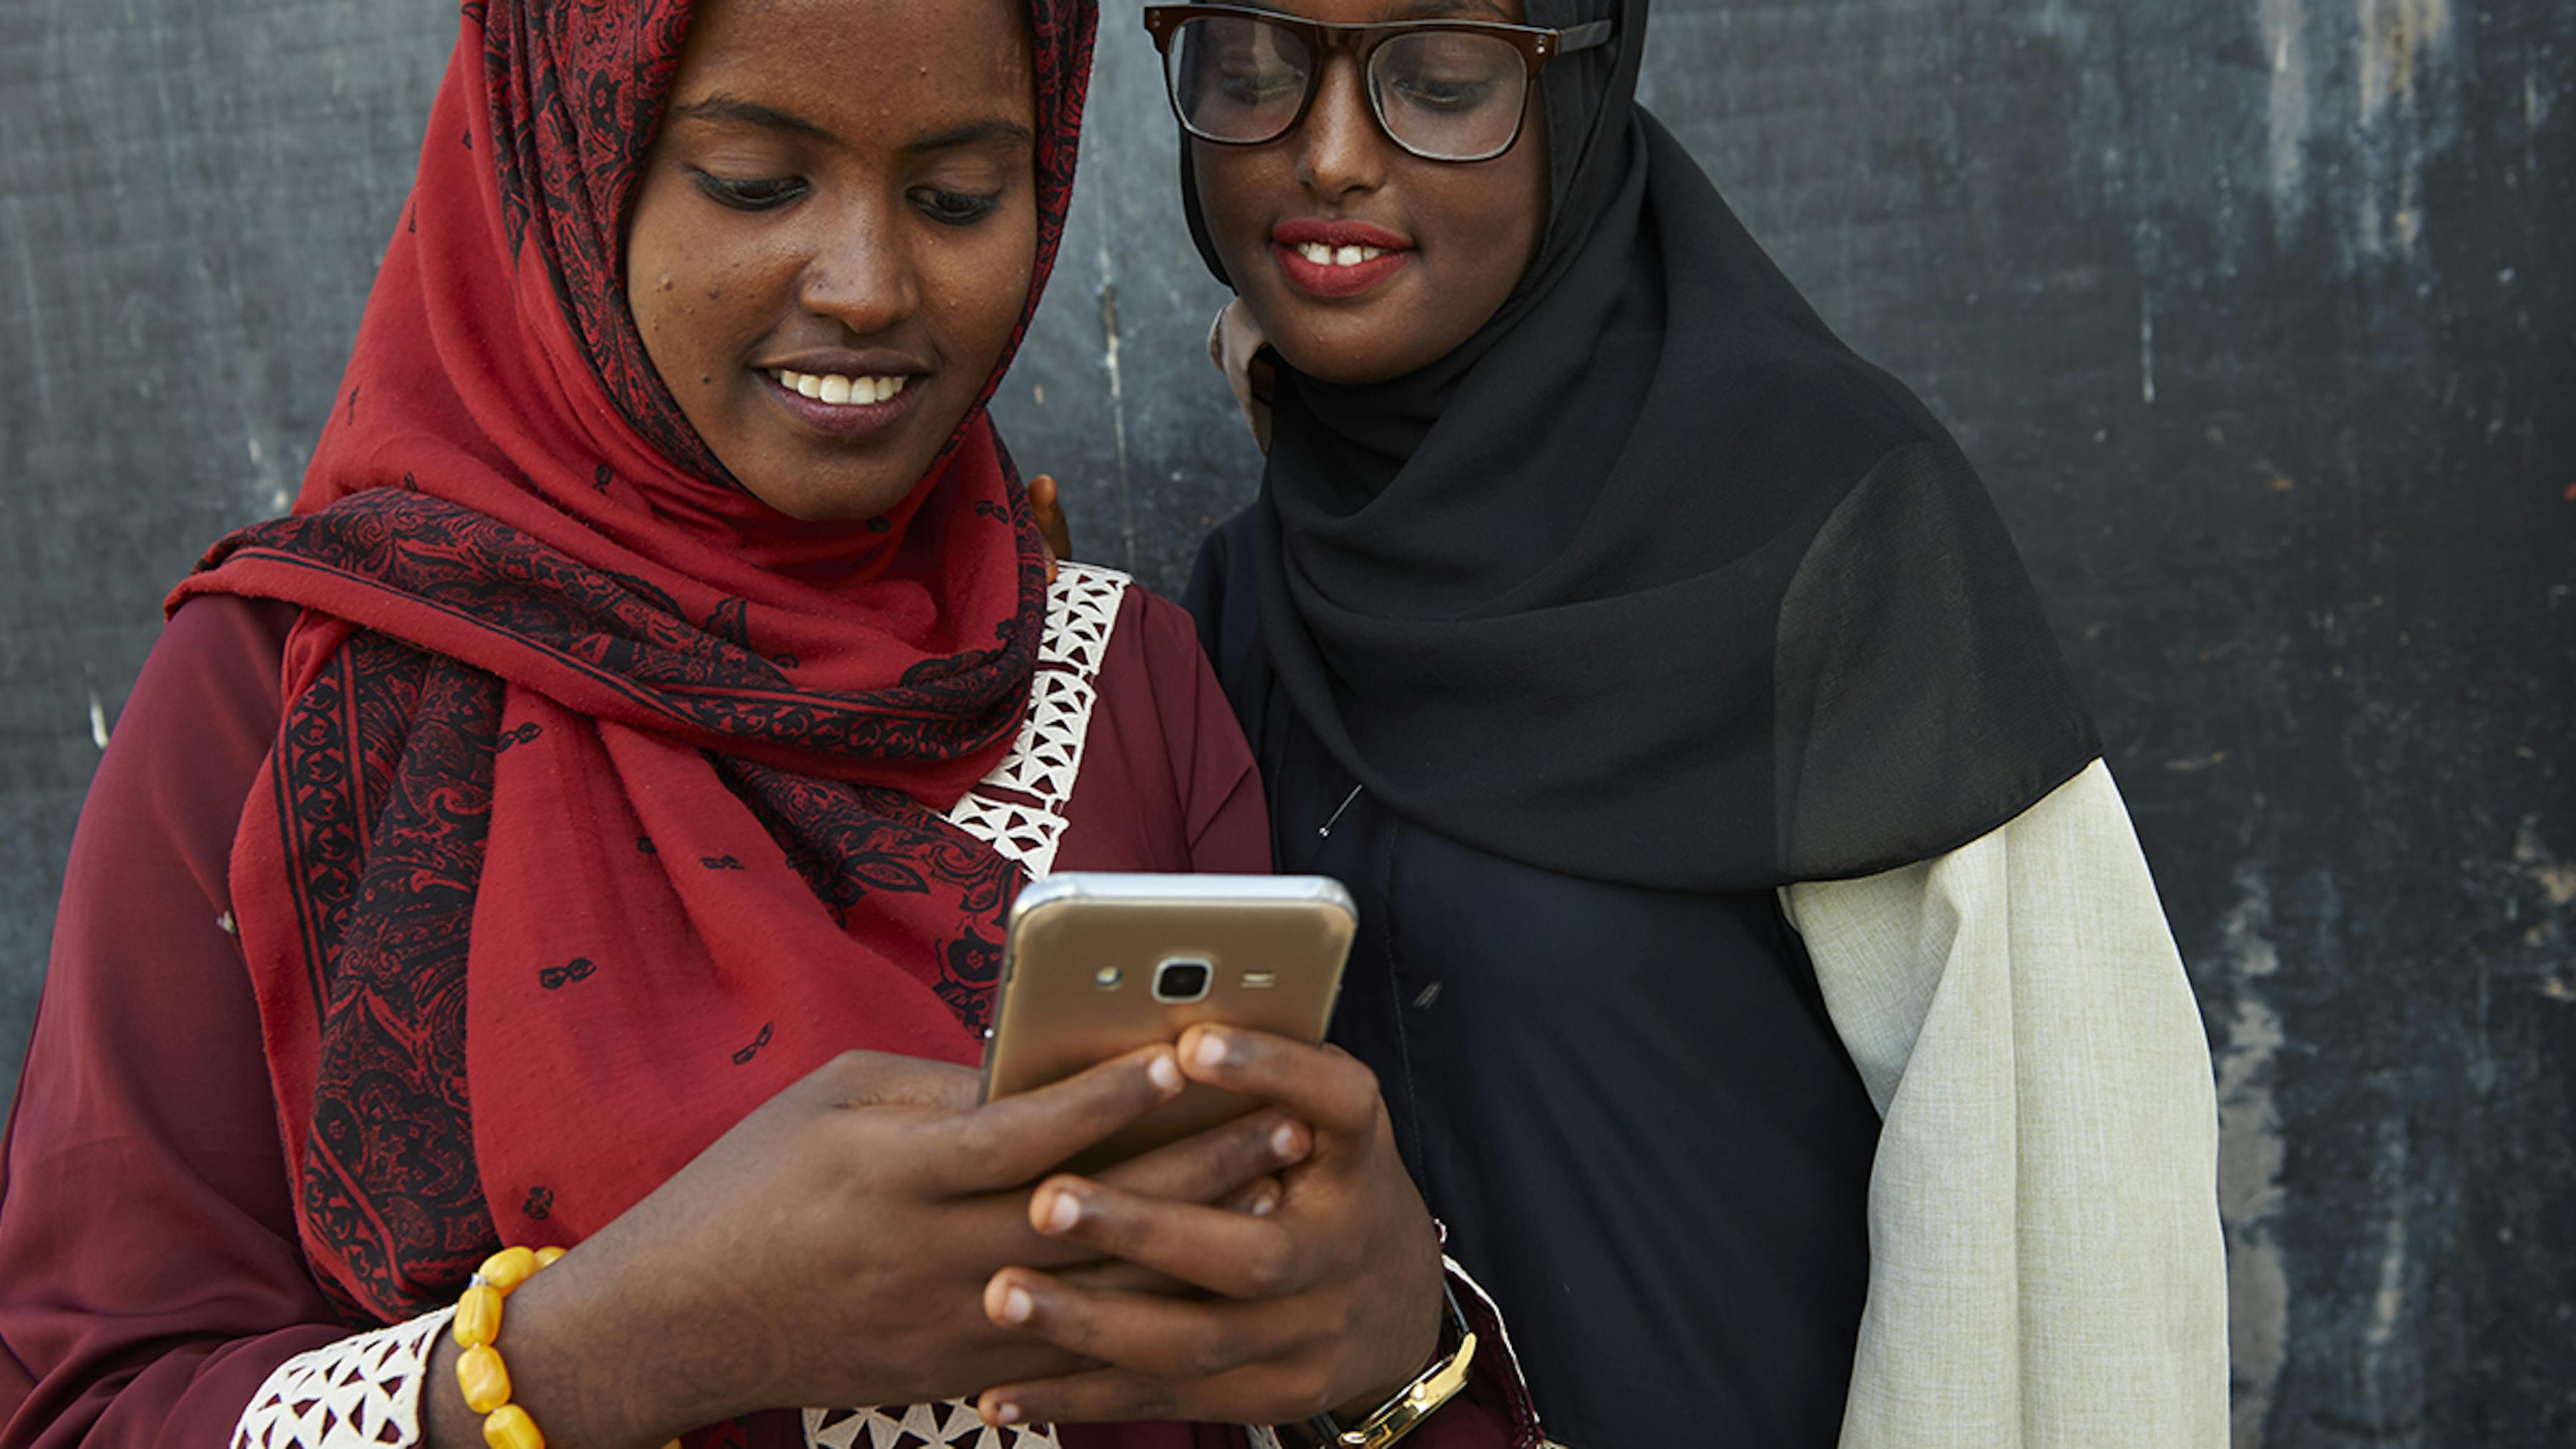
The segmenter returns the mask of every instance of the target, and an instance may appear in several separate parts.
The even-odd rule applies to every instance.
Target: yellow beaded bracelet
[[[523,1246],[508,1248],[489,1257],[481,1264],[458,1305],[452,1326],[453,1339],[463,1351],[457,1362],[458,1384],[466,1405],[483,1417],[483,1436],[490,1449],[544,1449],[545,1439],[525,1410],[512,1403],[512,1387],[506,1367],[496,1347],[506,1297],[535,1273],[564,1256],[566,1250],[557,1246],[534,1250]]]

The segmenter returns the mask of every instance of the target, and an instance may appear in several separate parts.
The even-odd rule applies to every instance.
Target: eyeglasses
[[[1315,98],[1324,62],[1334,50],[1349,50],[1360,69],[1372,111],[1383,132],[1406,152],[1435,162],[1478,162],[1502,156],[1517,142],[1529,89],[1550,59],[1608,43],[1615,25],[1604,19],[1560,30],[1462,19],[1350,24],[1312,21],[1251,7],[1226,4],[1164,4],[1145,7],[1144,24],[1162,53],[1169,98],[1180,123],[1191,136],[1223,145],[1259,145],[1281,138],[1302,123]]]

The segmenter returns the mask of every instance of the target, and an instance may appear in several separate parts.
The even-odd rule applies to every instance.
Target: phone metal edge
[[[1015,969],[1015,930],[1022,915],[1064,901],[1091,899],[1131,902],[1168,900],[1186,903],[1250,899],[1273,904],[1316,902],[1340,908],[1357,928],[1357,906],[1341,881],[1322,875],[1268,875],[1074,871],[1033,879],[1015,898],[1005,924],[1004,958],[1001,976],[994,989],[994,1011],[982,1035],[978,1102],[990,1102],[994,1056],[991,1047],[1002,1018],[1001,1006]],[[1326,1021],[1331,1021],[1347,978],[1347,956],[1343,973],[1337,973],[1325,1009]]]
[[[1075,871],[1054,874],[1029,883],[1014,900],[1010,918],[1065,900],[1088,899],[1122,902],[1169,901],[1194,904],[1222,900],[1250,900],[1266,903],[1322,902],[1340,908],[1357,920],[1356,904],[1340,881],[1321,875],[1269,875]]]

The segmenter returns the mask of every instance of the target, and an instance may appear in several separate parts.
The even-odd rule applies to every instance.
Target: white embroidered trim
[[[1063,810],[1073,791],[1097,691],[1095,682],[1130,578],[1116,571],[1064,562],[1049,590],[1047,626],[1027,717],[1009,755],[950,810],[947,818],[1020,863],[1034,876],[1049,874],[1067,822]],[[803,1411],[806,1442],[816,1449],[1053,1449],[1058,1443],[1050,1426],[987,1428],[969,1403],[951,1401],[910,1407]]]
[[[419,1396],[435,1341],[454,1315],[452,1307],[299,1354],[283,1363],[264,1381],[239,1420],[232,1441],[233,1449],[404,1449],[420,1442]]]
[[[1090,717],[1097,698],[1095,683],[1130,578],[1122,572],[1064,562],[1049,592],[1047,625],[1027,716],[1009,756],[953,806],[947,817],[1039,877],[1050,873],[1067,821],[1063,812],[1075,785]]]
[[[805,1439],[811,1449],[940,1449],[946,1445],[963,1449],[1057,1449],[1058,1441],[1050,1425],[989,1428],[982,1424],[973,1406],[958,1400],[901,1409],[827,1410],[809,1409],[804,1412]]]
[[[231,1449],[409,1449],[420,1442],[419,1398],[436,1340],[453,1319],[453,1307],[346,1339],[286,1360],[265,1380],[237,1424]],[[805,1443],[818,1449],[1059,1449],[1051,1426],[986,1428],[970,1404],[955,1401],[893,1410],[804,1410]]]

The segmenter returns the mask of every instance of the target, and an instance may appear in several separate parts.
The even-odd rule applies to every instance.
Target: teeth
[[[1386,254],[1385,249],[1367,246],[1342,246],[1337,248],[1326,244],[1310,242],[1297,245],[1297,249],[1303,258],[1316,265],[1344,267],[1356,266],[1379,258]]]
[[[857,377],[805,374],[778,368],[770,374],[780,385],[805,397],[836,406],[864,406],[889,401],[900,393],[910,382],[909,376]]]

